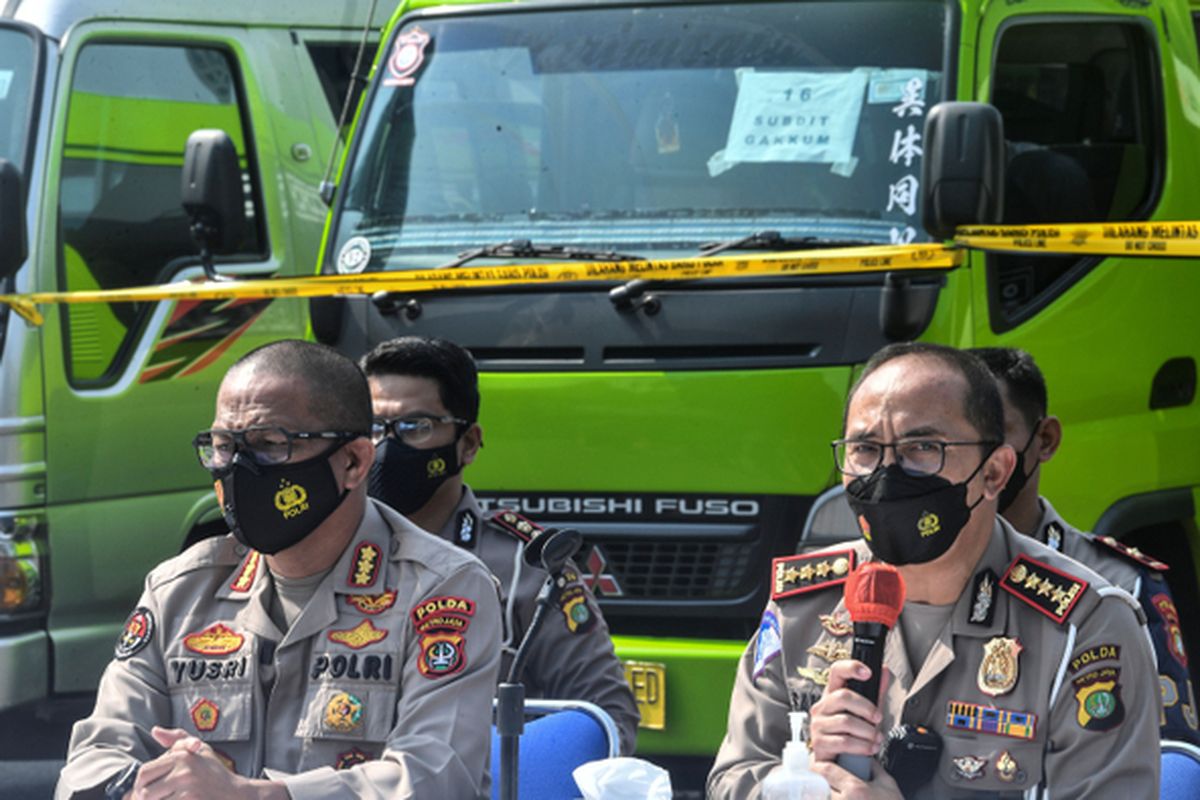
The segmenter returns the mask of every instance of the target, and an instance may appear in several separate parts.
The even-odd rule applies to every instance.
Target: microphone
[[[566,564],[582,546],[582,535],[576,530],[551,528],[541,532],[524,545],[523,559],[529,566],[540,566],[553,577],[557,577]]]
[[[852,680],[846,686],[878,705],[885,640],[888,632],[896,623],[905,601],[906,592],[903,578],[894,566],[881,562],[867,562],[850,573],[844,587],[844,601],[853,623],[854,633],[851,657],[865,664],[871,671],[870,678],[865,681]],[[840,754],[836,760],[839,765],[863,781],[869,781],[872,773],[870,756],[855,754]]]

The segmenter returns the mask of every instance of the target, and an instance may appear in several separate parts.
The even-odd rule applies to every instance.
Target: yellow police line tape
[[[772,254],[768,256],[737,256],[662,260],[505,265],[489,267],[377,272],[352,275],[332,275],[220,281],[186,281],[163,285],[107,290],[0,295],[0,303],[6,303],[34,326],[44,321],[37,305],[63,303],[128,302],[362,295],[383,291],[413,293],[446,290],[593,281],[622,282],[637,279],[657,281],[792,274],[813,275],[851,274],[898,270],[951,269],[961,264],[962,253],[938,244],[873,246]]]
[[[958,228],[953,245],[934,244],[882,245],[757,255],[702,257],[666,260],[561,263],[378,272],[353,275],[330,275],[221,281],[189,281],[127,289],[0,295],[0,302],[8,305],[34,326],[44,321],[37,305],[61,303],[130,302],[365,295],[381,291],[415,293],[446,290],[592,281],[622,282],[637,279],[660,281],[771,275],[841,275],[900,270],[953,269],[963,264],[963,249],[1010,253],[1118,255],[1146,257],[1200,257],[1200,221],[1171,222],[1062,224],[1019,226],[969,226]]]

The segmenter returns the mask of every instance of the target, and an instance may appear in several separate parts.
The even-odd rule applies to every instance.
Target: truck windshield
[[[35,42],[32,36],[24,30],[0,24],[0,157],[12,162],[24,173],[28,165],[26,156],[32,127],[30,111],[34,90],[36,55]]]
[[[498,9],[472,16],[410,18],[386,45],[351,158],[326,269],[409,269],[442,263],[454,252],[513,239],[633,253],[687,255],[704,242],[731,240],[767,228],[789,237],[884,243],[922,239],[917,203],[924,113],[941,98],[948,8],[939,2],[856,2],[740,3],[541,10]]]

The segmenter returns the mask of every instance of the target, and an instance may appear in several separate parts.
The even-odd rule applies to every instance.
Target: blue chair
[[[590,761],[618,756],[619,752],[619,733],[610,715],[597,705],[583,701],[528,699],[525,703],[526,717],[534,716],[533,721],[527,721],[519,745],[518,791],[520,800],[574,800],[582,795],[571,774],[575,768]],[[491,744],[492,799],[499,800],[500,772],[500,739],[493,724]]]
[[[1200,797],[1200,747],[1189,743],[1164,739],[1161,743],[1161,767],[1160,800],[1178,800]]]

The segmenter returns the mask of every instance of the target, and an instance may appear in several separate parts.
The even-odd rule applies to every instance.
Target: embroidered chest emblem
[[[203,655],[227,655],[238,651],[244,643],[244,637],[222,624],[218,623],[198,632],[184,636],[183,643],[188,650]]]
[[[350,630],[335,630],[328,633],[329,640],[357,650],[382,640],[388,636],[388,630],[376,628],[370,620],[363,620],[360,624]]]

